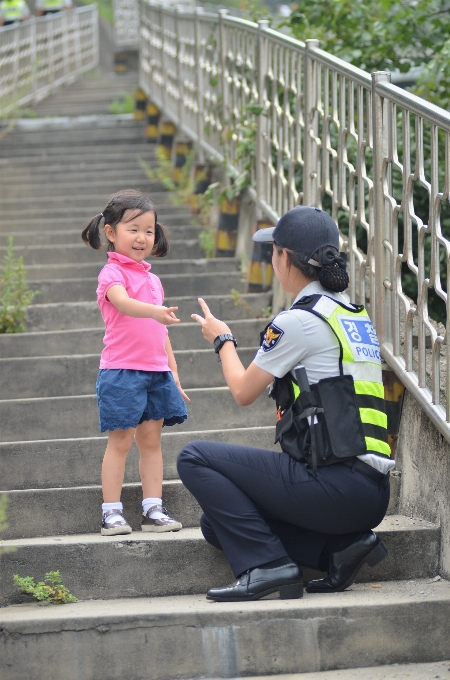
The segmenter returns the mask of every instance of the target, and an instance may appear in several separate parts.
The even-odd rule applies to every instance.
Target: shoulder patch
[[[274,348],[277,345],[284,333],[284,331],[276,326],[275,324],[271,323],[266,330],[263,341],[261,347],[265,353]]]

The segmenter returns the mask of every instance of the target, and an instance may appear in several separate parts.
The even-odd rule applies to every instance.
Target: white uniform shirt
[[[305,367],[310,385],[322,379],[339,375],[339,357],[340,351],[337,339],[329,325],[321,319],[308,311],[296,309],[283,311],[274,318],[271,325],[272,330],[270,343],[264,342],[255,356],[254,363],[260,368],[276,377],[280,378],[293,369],[299,363]],[[295,302],[306,295],[324,294],[343,304],[348,304],[348,300],[342,293],[333,293],[325,289],[317,280],[307,285],[296,297]],[[395,466],[395,461],[383,456],[367,453],[359,458],[384,474]]]

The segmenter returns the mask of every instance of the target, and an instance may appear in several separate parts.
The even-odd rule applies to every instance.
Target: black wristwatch
[[[233,342],[236,349],[237,343],[233,335],[228,333],[226,334],[221,334],[216,337],[213,344],[214,345],[214,349],[218,357],[218,361],[221,361],[219,353],[224,344],[229,341]]]

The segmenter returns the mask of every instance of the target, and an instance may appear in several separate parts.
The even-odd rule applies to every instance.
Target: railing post
[[[372,76],[372,114],[373,136],[373,182],[374,204],[374,223],[373,227],[374,241],[375,273],[375,301],[370,310],[380,344],[392,341],[392,326],[389,312],[390,307],[384,283],[389,263],[385,246],[386,225],[384,193],[383,162],[386,155],[386,146],[388,131],[387,119],[383,97],[377,93],[377,82],[390,82],[390,72],[374,72]]]
[[[181,13],[179,7],[175,7],[174,9],[176,40],[176,68],[177,82],[178,98],[177,105],[178,127],[181,127],[183,116],[183,88],[181,60],[181,51],[180,47],[181,43],[180,37],[179,18]]]
[[[263,167],[264,160],[267,162],[266,154],[264,154],[265,139],[267,132],[267,118],[261,114],[257,117],[256,146],[255,160],[256,166],[256,189],[257,199],[266,201]],[[265,38],[263,33],[269,26],[269,20],[259,20],[259,25],[257,41],[257,75],[258,105],[265,106],[264,96],[265,94],[265,81],[267,69],[267,51],[264,47]]]
[[[162,7],[163,6],[159,6],[159,11],[161,34],[161,47],[162,55],[161,53],[162,73],[167,75],[167,62],[165,50],[165,30],[164,11]],[[167,105],[168,101],[167,94],[167,87],[163,87],[162,89],[163,111],[167,111]]]
[[[317,151],[314,139],[317,135],[317,113],[315,110],[316,98],[315,67],[310,50],[319,47],[319,41],[315,39],[310,39],[306,41],[304,74],[305,84],[304,147],[303,188],[303,204],[309,206],[314,206],[316,201],[317,171]]]
[[[200,19],[204,9],[198,6],[195,11],[195,44],[194,48],[195,58],[196,90],[197,108],[197,132],[198,142],[197,157],[199,163],[204,163],[204,151],[203,147],[204,135],[204,124],[202,112],[203,110],[203,75],[201,69],[201,58],[202,38],[201,23]]]
[[[37,56],[36,43],[36,25],[35,21],[32,21],[30,27],[30,73],[32,81],[32,90],[33,96],[32,100],[34,101],[37,88],[38,80]]]
[[[220,50],[220,65],[221,75],[220,79],[222,92],[221,91],[222,107],[223,111],[222,118],[222,123],[225,125],[230,122],[227,117],[228,113],[228,94],[227,71],[227,43],[226,28],[224,22],[229,10],[223,9],[219,9],[219,28]]]

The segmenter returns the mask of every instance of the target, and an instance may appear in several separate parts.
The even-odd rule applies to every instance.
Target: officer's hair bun
[[[345,253],[339,253],[334,247],[328,246],[324,246],[312,257],[322,265],[320,270],[319,281],[323,287],[332,292],[342,292],[348,287],[349,281],[349,277],[346,271],[346,257]]]
[[[345,269],[342,269],[336,262],[334,265],[323,265],[320,271],[319,281],[323,287],[332,292],[342,292],[349,286],[349,276]]]

